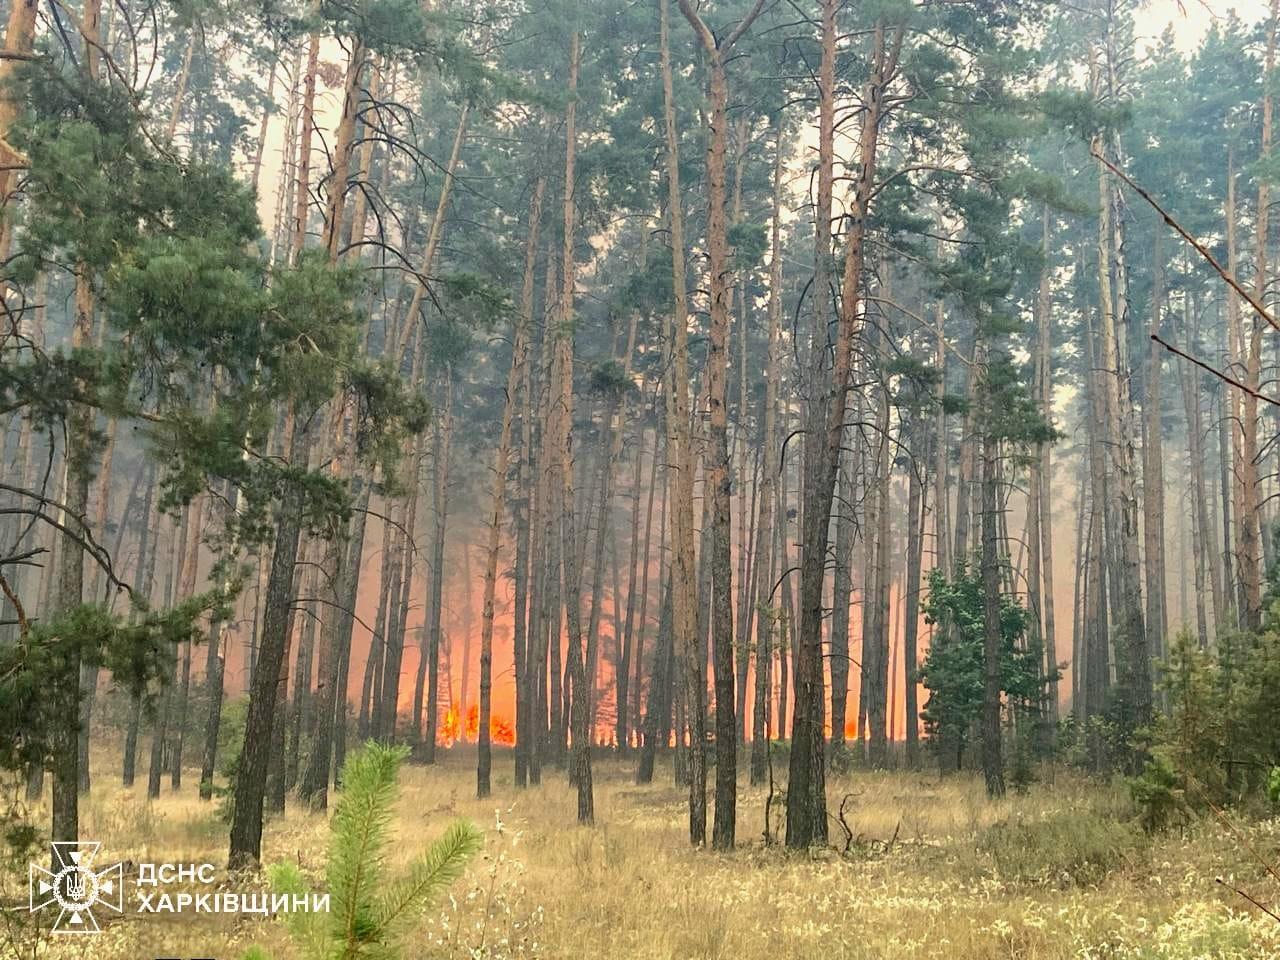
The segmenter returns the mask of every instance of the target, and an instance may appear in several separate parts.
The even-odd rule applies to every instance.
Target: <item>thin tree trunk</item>
[[[1056,729],[1059,715],[1059,701],[1057,672],[1058,664],[1055,630],[1055,602],[1053,572],[1052,463],[1052,446],[1046,443],[1039,446],[1036,469],[1038,502],[1034,508],[1039,529],[1039,545],[1040,573],[1038,585],[1042,595],[1043,639],[1046,674],[1050,677],[1048,688],[1048,718],[1052,729]],[[1039,314],[1037,355],[1039,403],[1041,414],[1047,421],[1052,422],[1053,377],[1052,372],[1052,317],[1048,270],[1042,272],[1037,304]],[[1047,205],[1044,212],[1043,237],[1043,252],[1047,260],[1052,227]]]
[[[629,723],[632,661],[642,655],[642,647],[638,644],[635,630],[640,554],[640,520],[644,473],[645,429],[643,417],[637,417],[635,464],[631,492],[630,557],[625,618],[621,629],[618,633],[619,657],[615,673],[615,698],[616,708],[615,739],[619,753],[626,753],[630,747],[631,728]],[[657,449],[652,459],[648,517],[652,518],[652,498],[656,471]],[[615,591],[615,616],[617,612],[618,597]],[[647,568],[648,552],[646,543],[645,558]]]
[[[1153,338],[1161,334],[1165,295],[1164,290],[1165,267],[1159,240],[1162,231],[1157,231],[1153,244],[1154,273],[1144,403],[1143,484],[1145,568],[1147,592],[1146,597],[1146,620],[1152,656],[1162,659],[1165,655],[1165,639],[1167,623],[1165,579],[1166,571],[1164,516],[1162,373],[1163,349]]]
[[[310,198],[310,177],[311,151],[314,125],[315,93],[320,41],[319,32],[313,31],[309,37],[307,59],[303,80],[304,88],[300,121],[295,201],[294,220],[289,250],[289,262],[296,264],[305,244],[307,220]]]
[[[152,518],[153,501],[156,488],[154,467],[148,466],[145,470],[144,482],[146,490],[139,533],[138,576],[138,591],[140,596],[149,602],[154,582],[156,550],[158,543],[159,518]],[[133,787],[136,771],[137,744],[142,714],[142,700],[140,696],[132,696],[122,764],[122,782],[124,787]]]
[[[579,823],[589,824],[594,821],[593,791],[590,746],[590,697],[586,672],[588,653],[583,647],[584,636],[581,623],[580,570],[574,512],[573,409],[573,328],[576,269],[574,261],[575,217],[576,104],[580,53],[580,35],[575,31],[570,35],[568,88],[568,104],[565,111],[564,220],[562,262],[562,288],[558,319],[561,327],[554,340],[558,387],[556,443],[558,447],[558,470],[563,491],[562,510],[562,577],[568,636],[567,660],[572,680],[573,695],[571,725],[572,748],[571,777],[577,788],[577,816]]]
[[[777,411],[778,383],[781,373],[781,321],[782,243],[781,201],[785,161],[783,116],[780,111],[774,120],[775,148],[772,187],[768,317],[768,361],[765,368],[765,393],[760,438],[763,460],[760,483],[754,565],[757,571],[754,699],[753,706],[750,781],[753,786],[763,783],[767,775],[771,665],[773,655],[771,639],[777,617],[765,613],[776,607],[768,558],[775,553],[774,503],[779,462],[777,440]],[[779,517],[777,527],[785,526],[785,517]]]
[[[918,656],[917,648],[924,530],[928,511],[928,496],[927,473],[923,478],[914,463],[908,466],[908,491],[906,576],[903,587],[904,603],[903,641],[905,748],[907,767],[913,768],[919,763],[919,718],[917,682]],[[913,423],[912,440],[923,441],[924,422]]]
[[[175,136],[183,102],[189,80],[196,40],[197,32],[193,30],[187,42],[179,74],[166,128],[166,140],[172,141]]]
[[[1206,536],[1208,524],[1207,492],[1203,466],[1204,458],[1200,404],[1195,368],[1190,363],[1178,366],[1178,378],[1184,407],[1189,471],[1188,495],[1190,503],[1192,549],[1196,594],[1197,633],[1200,649],[1208,649],[1209,634],[1205,603],[1205,580],[1210,579],[1207,558],[1211,544]],[[1191,334],[1192,310],[1189,296],[1185,299],[1184,324],[1184,337],[1188,353],[1193,350],[1193,339]],[[1218,593],[1216,578],[1210,592],[1216,597]]]
[[[426,291],[425,278],[429,278],[442,237],[445,218],[457,169],[466,135],[470,106],[469,101],[464,101],[460,113],[450,154],[444,170],[440,194],[435,212],[430,224],[420,268],[404,323],[395,340],[393,348],[389,356],[397,367],[403,357],[410,333],[417,327],[417,319]]]
[[[647,784],[652,782],[657,749],[666,747],[671,718],[673,684],[671,674],[674,664],[672,619],[673,615],[673,594],[669,576],[664,581],[662,602],[656,648],[652,660],[653,664],[644,722],[644,736],[636,776],[636,784]]]
[[[704,682],[701,661],[697,654],[693,500],[693,461],[689,403],[688,310],[682,196],[679,175],[679,147],[670,53],[668,0],[659,0],[660,54],[663,87],[669,222],[672,253],[673,300],[672,323],[672,356],[667,405],[669,471],[673,488],[670,514],[672,553],[672,594],[674,650],[681,667],[683,699],[691,734],[688,752],[689,768],[689,836],[695,847],[706,842],[706,799]],[[677,725],[677,743],[683,740],[683,730]]]
[[[643,680],[643,655],[644,641],[650,631],[648,618],[650,569],[653,563],[650,557],[656,557],[659,589],[659,618],[665,598],[661,593],[668,567],[667,556],[668,533],[667,510],[669,504],[668,489],[664,482],[658,525],[658,547],[656,555],[651,553],[652,504],[656,494],[659,464],[667,463],[665,447],[666,430],[662,419],[664,406],[659,404],[659,394],[666,394],[664,385],[660,380],[655,386],[654,408],[657,421],[654,433],[654,457],[651,465],[649,503],[647,508],[645,542],[642,553],[644,566],[639,612],[640,634],[636,645],[634,680],[632,685],[633,723],[639,737],[646,729],[641,711]],[[668,685],[673,682],[673,674],[669,670],[665,678]],[[670,714],[668,709],[664,730],[669,730]],[[659,656],[656,646],[650,657]],[[656,668],[650,671],[651,675],[656,672]]]
[[[1138,510],[1128,370],[1121,338],[1126,336],[1127,307],[1121,294],[1119,313],[1111,282],[1113,244],[1118,251],[1118,226],[1113,220],[1115,198],[1104,166],[1099,164],[1100,217],[1099,222],[1099,291],[1102,325],[1101,334],[1104,408],[1108,433],[1107,447],[1114,484],[1109,502],[1111,508],[1109,528],[1117,539],[1120,627],[1116,641],[1123,697],[1122,723],[1128,731],[1139,729],[1149,721],[1152,707],[1152,687],[1149,649],[1144,620],[1138,539]]]
[[[984,778],[988,795],[993,798],[1003,796],[1005,788],[1001,746],[1001,649],[1002,645],[1001,596],[997,550],[997,441],[988,433],[982,441],[982,576],[984,599],[983,688],[981,753]]]
[[[446,376],[442,419],[438,420],[433,439],[433,517],[432,562],[430,570],[430,587],[427,606],[427,626],[429,630],[427,658],[426,734],[424,740],[424,758],[427,763],[435,763],[439,716],[439,677],[443,619],[443,586],[445,550],[448,527],[448,493],[453,425],[453,396],[452,373]]]
[[[837,511],[835,548],[832,593],[833,599],[829,633],[831,757],[831,764],[834,770],[845,766],[846,725],[849,691],[850,657],[850,612],[853,589],[853,559],[856,523],[852,506],[856,501],[854,467],[845,454],[845,465],[841,472],[841,504]]]
[[[508,373],[499,442],[495,457],[493,488],[484,576],[481,643],[477,783],[477,797],[484,798],[490,794],[491,749],[490,738],[492,667],[492,645],[498,557],[505,503],[513,415],[519,398],[518,392],[524,382],[524,365],[527,361],[527,338],[532,319],[534,280],[542,200],[546,180],[540,176],[535,183],[526,244],[521,306],[517,315],[513,334],[512,361]],[[516,650],[517,695],[523,683],[522,669],[523,650]]]
[[[792,849],[826,841],[827,831],[824,760],[824,684],[822,654],[823,586],[829,524],[843,434],[855,328],[860,310],[866,221],[874,191],[877,149],[885,88],[895,71],[902,38],[901,27],[888,42],[883,21],[875,26],[869,75],[862,91],[863,115],[859,146],[859,165],[850,214],[833,366],[821,396],[812,392],[803,453],[800,621],[796,644],[795,700],[787,800],[786,843]],[[830,194],[834,95],[835,0],[824,0],[820,84],[820,182],[820,193]],[[810,355],[812,362],[825,353],[828,334],[824,324],[816,324],[811,336]],[[819,212],[816,260],[825,260],[829,243],[830,222]]]
[[[293,573],[298,552],[301,524],[300,492],[291,487],[286,490],[278,515],[258,654],[246,720],[244,741],[234,793],[234,809],[230,841],[229,865],[233,867],[251,866],[260,860],[264,802],[268,766],[270,758],[273,721],[277,708],[278,680],[286,656],[293,586]],[[292,414],[289,419],[287,448],[290,462],[297,463],[303,460],[304,432],[295,428],[298,417]]]
[[[14,81],[24,62],[33,53],[36,21],[39,4],[36,0],[14,0],[10,6],[4,41],[4,57],[0,58],[0,208],[7,214],[0,228],[0,262],[8,259],[12,242],[12,209],[10,203],[15,176],[26,159],[9,143],[12,126],[23,110],[23,103],[14,86]]]

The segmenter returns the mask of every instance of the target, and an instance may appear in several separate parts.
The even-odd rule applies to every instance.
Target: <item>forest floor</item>
[[[496,755],[493,798],[474,800],[474,752],[454,749],[437,767],[404,767],[388,866],[392,876],[459,815],[486,829],[486,847],[448,897],[424,913],[402,955],[408,960],[433,957],[658,958],[940,958],[1258,960],[1280,957],[1280,925],[1218,882],[1218,877],[1268,904],[1280,896],[1280,884],[1258,860],[1280,861],[1280,819],[1230,825],[1211,819],[1150,839],[1135,825],[1124,785],[1092,782],[1061,770],[1043,770],[1041,783],[995,804],[986,800],[979,777],[855,771],[828,781],[833,819],[842,801],[852,841],[834,818],[832,850],[798,856],[762,842],[766,791],[748,787],[739,794],[738,850],[728,855],[689,848],[685,796],[662,766],[654,786],[634,786],[630,761],[597,760],[594,830],[575,826],[575,799],[561,771],[548,770],[541,789],[514,792],[509,753]],[[212,806],[196,800],[194,770],[188,788],[149,804],[142,799],[146,778],[133,792],[102,784],[84,801],[82,835],[103,843],[99,861],[225,863],[227,832]],[[126,960],[153,958],[239,958],[256,943],[274,960],[305,956],[294,951],[283,921],[210,915],[138,916],[133,882],[126,882],[126,917],[109,919],[97,937],[54,937],[39,956]],[[325,817],[293,808],[266,828],[266,862],[292,861],[317,881],[323,871],[328,832]],[[228,878],[218,888],[245,890],[243,878]],[[6,903],[24,878],[6,877]]]

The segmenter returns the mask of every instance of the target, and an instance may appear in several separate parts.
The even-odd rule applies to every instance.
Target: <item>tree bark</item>
[[[1165,294],[1164,290],[1165,268],[1159,238],[1162,231],[1157,231],[1153,244],[1153,281],[1144,402],[1143,483],[1144,535],[1146,586],[1146,622],[1152,656],[1162,660],[1165,655],[1166,613],[1164,512],[1162,376],[1163,349],[1153,338],[1161,334]]]
[[[701,659],[697,656],[693,500],[693,462],[689,404],[688,311],[682,198],[679,175],[679,149],[670,54],[668,0],[659,0],[660,54],[664,99],[668,209],[672,255],[673,300],[672,323],[672,356],[667,415],[669,470],[673,480],[670,539],[672,544],[672,592],[674,645],[681,672],[685,707],[690,728],[689,759],[689,834],[692,845],[702,845],[706,839],[706,800],[704,680]],[[677,743],[683,742],[684,732],[677,726]]]
[[[765,612],[775,607],[770,557],[774,554],[776,482],[779,466],[777,439],[777,402],[782,363],[781,344],[782,229],[781,214],[782,183],[785,170],[784,119],[781,110],[774,118],[775,149],[772,182],[768,311],[768,361],[765,367],[765,392],[760,439],[763,456],[759,493],[754,565],[756,572],[755,666],[750,781],[753,786],[763,783],[767,775],[772,651],[772,637],[777,618]],[[779,517],[779,527],[786,519]]]
[[[920,586],[924,532],[928,507],[927,467],[922,477],[920,465],[925,459],[912,457],[912,462],[908,467],[908,513],[906,573],[903,589],[904,601],[903,645],[904,683],[905,756],[908,768],[917,767],[919,760],[919,719],[917,682],[918,656],[917,646],[919,622]],[[913,424],[912,438],[917,446],[923,441],[924,421]]]
[[[580,51],[580,35],[575,31],[570,35],[565,133],[566,140],[564,169],[562,283],[555,348],[558,388],[556,441],[559,477],[563,495],[561,504],[562,576],[568,639],[566,658],[572,681],[571,750],[571,779],[577,787],[577,822],[590,825],[594,820],[591,760],[590,699],[586,670],[588,651],[583,648],[584,638],[581,621],[581,579],[574,508],[573,405],[574,304],[576,276],[574,257],[575,229],[575,206],[576,114]]]
[[[492,646],[498,558],[504,512],[513,416],[518,400],[518,393],[524,382],[524,365],[527,361],[527,337],[532,318],[534,279],[542,199],[546,179],[538,177],[535,183],[526,242],[521,307],[517,314],[513,334],[512,359],[507,377],[499,442],[495,457],[493,488],[484,576],[480,665],[480,694],[478,739],[477,796],[485,799],[491,792],[490,774],[492,763],[490,737],[492,666]],[[518,695],[523,684],[523,650],[516,650],[515,655]]]
[[[433,551],[427,611],[429,632],[427,651],[426,728],[424,740],[424,760],[428,763],[435,763],[439,716],[439,686],[440,654],[443,632],[443,579],[445,548],[448,529],[448,489],[452,450],[453,414],[453,391],[451,376],[446,382],[443,422],[438,420],[433,439],[433,510],[434,528],[432,544]]]
[[[989,434],[982,439],[982,578],[984,598],[983,689],[981,754],[984,779],[988,796],[993,798],[1003,796],[1005,792],[1001,745],[1001,657],[1002,633],[1000,612],[1001,596],[997,550],[997,473],[998,441]]]
[[[1120,627],[1115,645],[1122,670],[1120,678],[1124,698],[1121,721],[1127,731],[1139,729],[1149,721],[1152,707],[1152,686],[1149,649],[1144,620],[1138,540],[1138,514],[1133,433],[1131,428],[1132,406],[1129,394],[1129,375],[1121,341],[1125,334],[1127,307],[1118,315],[1111,282],[1113,244],[1118,249],[1116,226],[1113,221],[1115,198],[1104,166],[1099,163],[1099,290],[1102,326],[1101,333],[1104,408],[1108,433],[1108,450],[1114,487],[1110,491],[1110,529],[1117,536]]]
[[[319,33],[314,31],[310,34],[305,71],[303,78],[304,87],[300,122],[297,173],[294,201],[294,220],[289,249],[289,262],[296,265],[305,244],[310,195],[310,177],[311,151],[314,125],[315,92],[320,40]]]
[[[244,741],[234,795],[234,808],[230,839],[229,867],[253,866],[260,860],[264,797],[271,746],[273,719],[276,713],[279,677],[286,653],[293,587],[293,573],[298,552],[301,524],[300,492],[290,486],[286,491],[277,519],[260,643],[246,720]],[[296,463],[302,460],[303,432],[295,428],[296,417],[290,417],[289,460]]]
[[[863,114],[859,145],[859,168],[851,207],[833,366],[823,396],[812,394],[803,450],[802,536],[800,622],[796,643],[795,700],[787,800],[786,845],[801,849],[827,840],[824,758],[824,713],[822,653],[823,585],[829,526],[843,432],[853,342],[859,311],[867,218],[874,191],[876,160],[885,89],[895,71],[903,33],[900,27],[889,40],[883,20],[875,25],[870,73],[862,91]],[[834,61],[836,0],[823,0],[823,63],[820,85],[820,154],[820,178],[830,179],[830,142],[825,133],[833,129],[834,91],[828,60]],[[815,325],[811,338],[810,357],[815,360],[825,351],[828,331]],[[820,238],[830,229],[819,217],[818,230]]]

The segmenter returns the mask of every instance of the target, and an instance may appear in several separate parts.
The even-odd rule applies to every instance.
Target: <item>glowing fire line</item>
[[[456,704],[451,704],[442,719],[439,729],[439,744],[447,748],[451,747],[460,740],[473,742],[478,738],[479,724],[479,708],[474,703],[468,710],[464,726]],[[515,731],[511,723],[501,715],[492,713],[489,725],[491,743],[510,746],[515,744]]]

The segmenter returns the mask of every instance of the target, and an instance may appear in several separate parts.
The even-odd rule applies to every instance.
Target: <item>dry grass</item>
[[[671,785],[668,769],[648,788],[633,786],[630,763],[597,762],[596,828],[576,827],[573,796],[561,772],[549,771],[542,788],[518,793],[512,789],[509,755],[497,757],[493,799],[475,801],[472,756],[455,750],[436,768],[410,767],[403,772],[393,861],[407,862],[456,815],[470,818],[488,830],[487,850],[449,900],[425,914],[405,957],[665,958],[948,958],[1258,960],[1280,957],[1280,927],[1214,882],[1220,875],[1268,901],[1277,892],[1260,867],[1223,826],[1211,822],[1151,842],[1127,825],[1123,790],[1062,774],[1022,795],[992,805],[975,778],[855,772],[830,783],[833,813],[847,794],[846,818],[855,836],[849,850],[796,855],[762,844],[764,792],[750,788],[739,795],[739,849],[730,856],[692,850],[687,844],[685,794]],[[226,828],[194,795],[194,779],[182,795],[146,804],[140,793],[100,786],[86,803],[83,835],[102,841],[104,858],[224,863]],[[274,959],[294,957],[282,924],[276,921],[187,915],[168,921],[149,916],[113,923],[99,938],[61,938],[50,956],[129,960],[159,957],[240,957],[250,944],[262,944]],[[295,861],[311,876],[322,871],[327,832],[324,817],[293,810],[266,830],[266,859]],[[1280,861],[1280,821],[1249,827],[1251,844]],[[833,843],[844,846],[844,833],[833,823]]]

